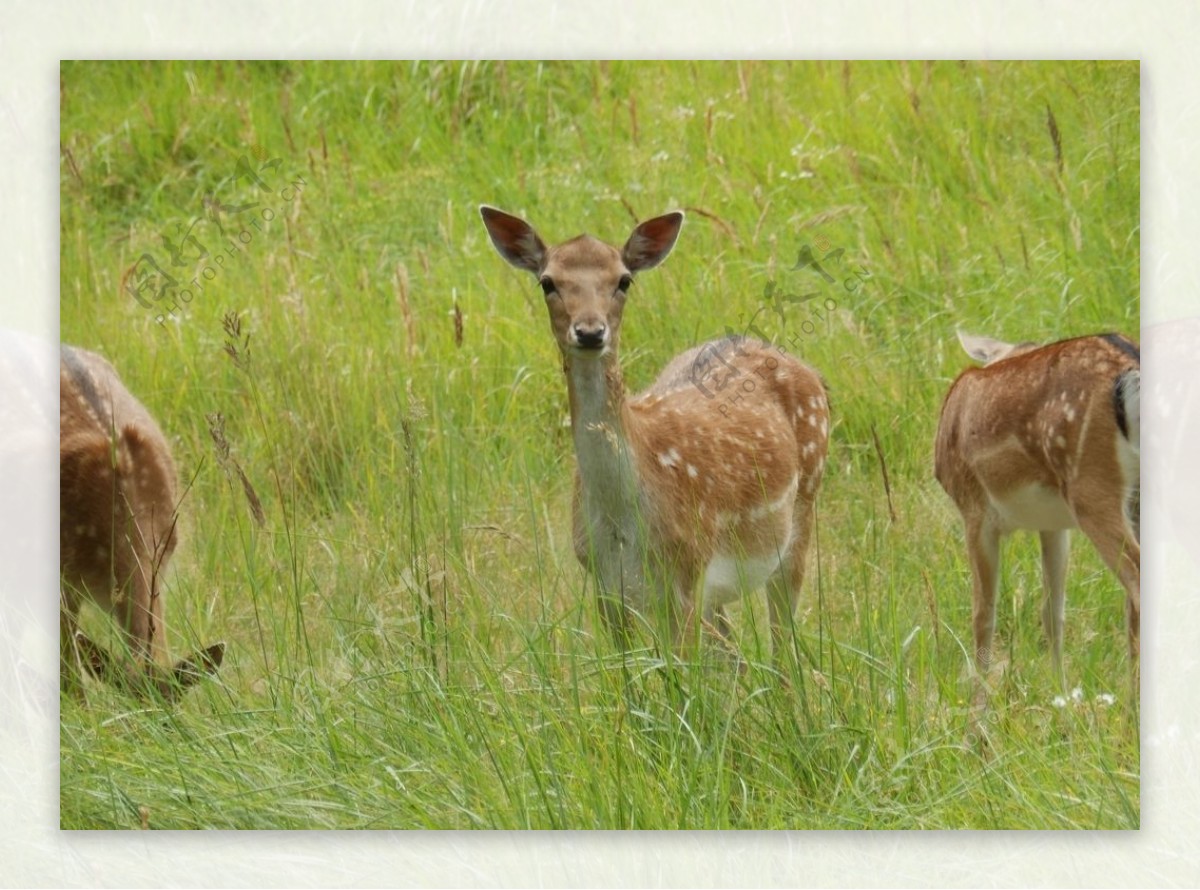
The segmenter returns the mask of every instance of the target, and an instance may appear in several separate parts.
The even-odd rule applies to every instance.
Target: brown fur
[[[818,490],[828,446],[829,414],[824,386],[815,371],[780,350],[748,339],[713,341],[674,358],[650,389],[631,398],[626,395],[618,355],[621,323],[632,274],[659,264],[673,246],[683,215],[669,214],[640,224],[621,251],[585,234],[548,249],[524,220],[483,207],[484,222],[499,252],[512,264],[536,274],[546,290],[551,328],[563,357],[577,458],[573,517],[575,552],[581,563],[600,578],[603,612],[623,639],[625,616],[667,606],[676,645],[686,647],[701,616],[724,627],[723,603],[752,586],[740,570],[757,580],[765,568],[776,657],[782,653],[799,593]],[[709,353],[719,355],[697,386],[696,371]],[[703,578],[705,595],[697,599],[696,587]]]
[[[113,614],[124,631],[137,666],[129,676],[146,675],[165,691],[164,673],[157,667],[165,658],[163,615],[162,574],[176,546],[177,473],[168,443],[150,413],[125,389],[111,365],[95,353],[64,346],[60,366],[60,546],[61,594],[60,625],[63,687],[74,686],[81,645],[85,663],[94,673],[117,678],[111,659],[97,657],[98,646],[77,634],[77,618],[84,598]],[[214,648],[194,659],[215,669],[224,649]]]
[[[950,388],[942,408],[935,449],[935,476],[962,513],[973,577],[975,662],[982,683],[990,664],[999,571],[1000,536],[1021,528],[1039,531],[1042,543],[1045,596],[1043,620],[1057,674],[1063,678],[1061,650],[1068,529],[1078,527],[1090,538],[1127,591],[1129,649],[1136,676],[1140,614],[1140,549],[1136,534],[1137,460],[1140,446],[1137,428],[1139,362],[1136,345],[1110,335],[1077,338],[1043,346],[1011,345],[964,336],[968,351],[989,364],[965,370]]]

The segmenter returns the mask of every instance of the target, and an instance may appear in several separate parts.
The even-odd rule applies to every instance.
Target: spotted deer
[[[176,545],[177,472],[167,441],[148,411],[122,384],[112,366],[98,354],[63,345],[60,363],[60,646],[62,687],[76,689],[80,660],[94,675],[142,693],[154,690],[170,701],[205,674],[216,672],[225,652],[219,643],[165,669],[162,574]],[[123,628],[135,664],[124,664],[77,630],[78,613],[85,598],[113,614]]]
[[[1062,653],[1069,529],[1081,528],[1126,590],[1128,643],[1136,694],[1140,609],[1139,482],[1140,425],[1140,353],[1137,345],[1117,334],[1086,336],[1041,346],[1029,343],[1014,345],[959,333],[965,351],[984,366],[962,371],[945,397],[936,438],[935,476],[962,513],[973,582],[973,624],[978,704],[986,699],[985,681],[992,655],[1001,536],[1023,528],[1040,533],[1044,594],[1042,618],[1057,679],[1065,684]]]
[[[599,581],[601,614],[621,645],[628,645],[629,618],[666,615],[673,648],[686,653],[698,642],[701,627],[714,628],[722,641],[730,631],[723,607],[766,583],[774,656],[780,660],[791,633],[828,445],[829,409],[824,383],[815,371],[769,344],[737,336],[708,342],[676,356],[644,393],[627,396],[618,355],[623,311],[636,274],[659,265],[673,249],[684,215],[675,211],[638,224],[620,250],[586,234],[549,248],[525,220],[483,205],[482,219],[496,249],[510,264],[533,274],[541,286],[565,373],[576,459],[573,531],[575,556]]]

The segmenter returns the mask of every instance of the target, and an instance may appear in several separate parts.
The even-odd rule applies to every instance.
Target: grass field
[[[1139,740],[1125,657],[1123,591],[1082,537],[1073,544],[1066,632],[1067,674],[1083,697],[1060,708],[1040,625],[1040,567],[1035,538],[1018,535],[1005,549],[990,757],[967,744],[970,579],[957,514],[932,477],[932,442],[941,396],[966,362],[954,328],[1005,338],[1047,340],[1100,330],[1139,331],[1139,73],[1137,63],[102,63],[64,63],[61,74],[61,339],[104,353],[168,431],[184,481],[183,542],[168,576],[171,651],[226,639],[227,666],[170,711],[92,685],[87,702],[61,701],[61,827],[82,828],[1138,828]],[[751,320],[825,374],[836,420],[799,620],[799,661],[785,687],[768,671],[762,594],[732,613],[739,646],[755,664],[744,677],[709,661],[668,667],[649,649],[622,657],[605,634],[570,543],[571,450],[565,387],[538,286],[495,256],[476,210],[485,202],[524,216],[555,242],[584,231],[620,243],[636,221],[678,207],[689,215],[675,253],[631,293],[621,339],[627,382],[642,388],[675,353]],[[157,299],[144,254],[180,281],[178,307]],[[824,257],[832,282],[794,264],[805,244]],[[89,614],[87,628],[115,646],[106,618]],[[777,307],[768,290],[819,297]]]

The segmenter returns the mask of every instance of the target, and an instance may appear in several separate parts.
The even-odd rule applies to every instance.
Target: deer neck
[[[601,533],[602,529],[615,534],[619,543],[630,544],[636,539],[639,492],[635,465],[628,438],[628,416],[625,406],[625,389],[615,349],[602,356],[567,357],[564,367],[568,383],[573,436],[581,485],[582,505],[594,533]]]

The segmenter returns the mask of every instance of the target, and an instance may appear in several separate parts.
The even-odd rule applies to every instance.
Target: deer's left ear
[[[678,210],[646,221],[637,226],[622,250],[622,259],[628,269],[632,272],[653,268],[662,262],[671,251],[676,241],[683,223],[684,215]]]

